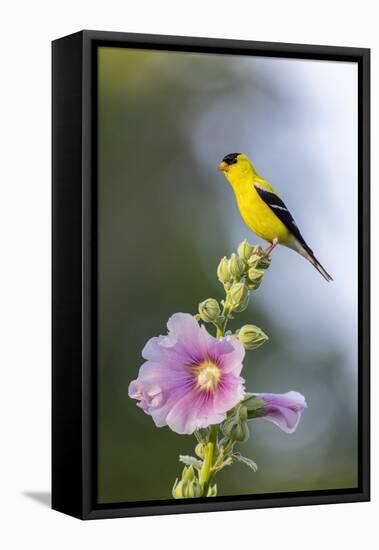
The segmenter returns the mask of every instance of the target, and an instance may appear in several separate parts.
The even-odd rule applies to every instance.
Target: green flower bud
[[[196,479],[188,483],[187,486],[184,491],[185,497],[186,498],[198,498],[202,496],[202,492],[203,492],[202,488],[198,480]]]
[[[247,240],[243,240],[239,245],[237,249],[238,254],[240,258],[246,262],[248,261],[251,255],[254,248],[254,247],[249,244]]]
[[[258,327],[253,325],[245,325],[238,331],[238,338],[240,342],[244,345],[245,349],[252,350],[250,349],[255,349],[262,345],[262,344],[268,340],[268,336]]]
[[[200,303],[198,308],[200,317],[204,322],[208,323],[217,321],[221,313],[220,307],[216,299],[210,298]]]
[[[245,283],[239,282],[233,284],[230,290],[229,295],[230,304],[232,309],[237,312],[240,312],[245,310],[248,304],[249,295],[247,287]]]
[[[248,410],[246,406],[240,406],[239,409],[238,415],[240,420],[243,421],[247,420],[248,416]]]
[[[202,488],[198,480],[196,479],[190,481],[186,481],[182,480],[178,482],[177,479],[173,487],[172,494],[173,498],[177,499],[190,498],[198,498],[202,496]]]
[[[264,275],[264,271],[265,270],[252,267],[248,270],[248,288],[253,290],[257,289],[260,285],[262,281],[262,279]]]
[[[240,418],[239,414],[236,414],[225,420],[221,426],[221,430],[224,435],[230,439],[234,441],[242,443],[246,441],[249,437],[249,431],[246,420]]]
[[[206,497],[213,497],[217,496],[217,486],[215,483],[213,486],[209,486]]]
[[[252,253],[254,254],[251,254],[248,260],[248,263],[249,267],[258,267],[258,264],[262,256],[256,253]]]
[[[243,275],[245,271],[245,266],[244,261],[235,254],[233,253],[229,261],[229,268],[231,276],[236,280],[239,280]]]
[[[271,261],[267,256],[263,256],[262,253],[254,253],[249,257],[248,264],[251,268],[252,267],[260,269],[266,269],[270,267]]]
[[[231,275],[229,269],[229,262],[227,258],[223,257],[218,266],[217,271],[217,276],[221,283],[226,283],[231,279]]]
[[[270,267],[271,261],[269,257],[267,256],[261,256],[261,257],[258,263],[258,268],[263,269],[267,269]]]
[[[205,445],[202,443],[198,443],[195,448],[195,452],[198,457],[202,459],[204,458],[205,454]]]
[[[179,483],[177,478],[176,480],[172,490],[172,494],[173,498],[177,499],[184,498],[183,493],[183,487],[184,483],[183,481],[179,481]]]
[[[195,474],[193,466],[192,465],[187,467],[185,466],[182,473],[182,481],[191,481],[195,478]]]
[[[182,474],[182,478],[180,481],[176,480],[174,486],[172,490],[172,495],[175,499],[188,498],[196,498],[202,496],[202,488],[192,465],[184,468]]]

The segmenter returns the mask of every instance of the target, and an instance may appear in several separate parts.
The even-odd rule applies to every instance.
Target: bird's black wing
[[[307,244],[301,234],[291,214],[282,200],[274,193],[270,191],[266,190],[259,186],[255,184],[255,188],[260,197],[287,228],[295,237],[299,242],[303,246],[307,252],[313,255],[313,252]]]

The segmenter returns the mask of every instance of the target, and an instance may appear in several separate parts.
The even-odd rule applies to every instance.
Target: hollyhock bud
[[[261,256],[258,263],[257,267],[260,269],[267,269],[269,268],[271,263],[271,259],[267,256]]]
[[[202,489],[200,484],[196,479],[192,481],[182,481],[176,482],[173,488],[172,493],[173,498],[177,499],[192,498],[198,498],[202,496]]]
[[[183,469],[182,476],[182,480],[185,481],[191,481],[195,478],[195,474],[194,469],[192,465],[188,466],[185,466]]]
[[[261,248],[260,251],[254,253],[249,257],[248,264],[249,267],[259,269],[266,269],[270,267],[271,261],[269,257],[262,255],[263,254]]]
[[[243,260],[235,254],[233,253],[229,261],[229,267],[230,273],[233,278],[238,281],[243,275],[245,271],[245,265]]]
[[[178,483],[177,479],[172,490],[172,494],[175,499],[188,498],[194,498],[202,496],[202,488],[196,476],[192,465],[184,468],[182,474],[182,478]]]
[[[206,497],[213,497],[217,496],[217,486],[215,483],[213,486],[209,486]]]
[[[254,268],[258,267],[258,264],[261,258],[261,255],[256,253],[252,253],[254,254],[251,254],[248,260],[248,266],[250,267],[254,267]]]
[[[184,498],[198,498],[202,496],[203,491],[201,486],[198,480],[196,479],[191,482],[188,483],[186,488],[184,490]]]
[[[238,413],[240,421],[244,421],[247,420],[248,416],[248,411],[246,406],[242,405],[238,407]]]
[[[214,324],[218,319],[221,313],[220,307],[216,299],[210,298],[200,303],[198,308],[200,317],[204,322],[209,323],[213,322]]]
[[[231,280],[231,276],[229,268],[229,262],[227,258],[223,257],[218,266],[217,271],[217,275],[220,282],[224,284]]]
[[[265,270],[252,267],[248,270],[248,288],[254,290],[256,290],[260,285],[264,275],[264,271]]]
[[[244,325],[239,331],[237,336],[240,342],[244,345],[245,349],[255,349],[262,345],[262,344],[268,340],[268,337],[260,328],[253,325]]]
[[[243,282],[233,283],[229,293],[231,309],[237,312],[241,312],[245,310],[248,304],[248,298],[249,298],[247,286]]]
[[[246,441],[249,437],[249,431],[246,420],[247,418],[247,411],[245,407],[243,407],[236,410],[230,417],[225,420],[221,426],[222,433],[228,438],[234,441],[241,443]]]
[[[198,443],[195,448],[195,452],[198,457],[202,459],[204,458],[205,454],[205,445],[202,443]]]
[[[247,240],[243,240],[239,245],[237,249],[238,255],[239,253],[240,258],[246,262],[248,261],[251,255],[254,248],[254,247],[249,244]]]

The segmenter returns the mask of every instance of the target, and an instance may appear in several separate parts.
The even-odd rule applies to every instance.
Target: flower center
[[[201,390],[211,391],[214,392],[217,388],[221,377],[221,373],[220,369],[216,364],[209,360],[205,360],[197,366],[194,370],[195,374],[197,378],[197,388]]]

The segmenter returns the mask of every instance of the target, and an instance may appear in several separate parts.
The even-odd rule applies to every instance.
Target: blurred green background
[[[193,453],[195,437],[179,436],[166,428],[157,428],[127,395],[129,382],[136,378],[142,361],[141,350],[150,337],[166,333],[166,320],[176,311],[196,313],[198,302],[208,297],[221,298],[222,290],[215,275],[219,259],[235,250],[240,240],[264,244],[247,229],[239,215],[231,188],[216,166],[225,154],[244,151],[254,163],[257,170],[278,188],[309,244],[336,281],[328,285],[304,259],[285,248],[274,250],[272,265],[260,289],[252,297],[249,308],[235,320],[235,328],[248,321],[261,326],[271,339],[261,349],[247,353],[243,372],[249,391],[283,392],[294,389],[304,394],[309,405],[296,432],[289,436],[265,420],[251,422],[251,437],[242,452],[256,461],[260,469],[255,474],[240,464],[224,470],[218,478],[219,495],[231,495],[355,487],[357,483],[357,141],[357,69],[356,64],[108,48],[100,47],[98,60],[99,90],[98,118],[99,290],[99,441],[99,503],[171,498],[171,487],[182,468],[177,455]]]

